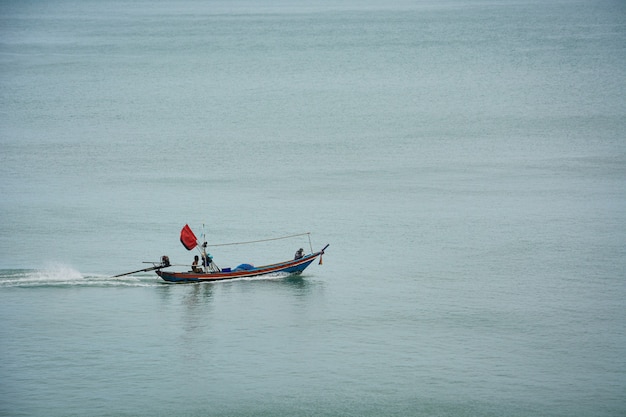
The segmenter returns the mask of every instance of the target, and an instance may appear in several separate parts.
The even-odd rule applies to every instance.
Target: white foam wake
[[[89,274],[85,275],[71,266],[59,263],[47,265],[41,269],[31,270],[0,270],[0,287],[32,287],[55,286],[154,286],[156,279],[144,277],[135,277],[131,276],[122,278],[113,278],[107,275]]]
[[[38,281],[43,282],[64,282],[80,280],[84,278],[82,274],[77,270],[68,265],[58,264],[56,263],[45,266],[44,269],[33,271],[29,279],[36,282]]]

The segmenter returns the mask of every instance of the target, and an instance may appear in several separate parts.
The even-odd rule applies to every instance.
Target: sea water
[[[296,1],[31,1],[0,4],[0,415],[15,416],[618,416],[626,414],[626,10],[622,1],[444,0]],[[299,247],[314,252],[329,243],[322,265],[312,264],[303,275],[187,285],[168,285],[149,272],[114,279],[110,276],[147,267],[167,254],[177,270],[188,268],[194,256],[179,244],[179,230],[187,223],[208,244],[240,242],[311,232],[307,235],[262,244],[208,247],[219,267],[289,260]]]

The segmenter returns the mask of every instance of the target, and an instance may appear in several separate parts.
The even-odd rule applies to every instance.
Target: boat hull
[[[299,259],[268,265],[242,270],[225,271],[206,273],[182,272],[172,272],[161,270],[156,271],[157,275],[167,282],[174,282],[178,283],[185,282],[194,282],[215,281],[254,277],[263,275],[278,274],[296,275],[301,273],[319,256],[323,254],[323,250],[303,257]]]

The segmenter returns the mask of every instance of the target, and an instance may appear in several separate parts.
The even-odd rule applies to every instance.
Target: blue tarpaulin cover
[[[254,266],[250,264],[241,264],[235,268],[234,271],[250,270],[255,268],[254,267]]]

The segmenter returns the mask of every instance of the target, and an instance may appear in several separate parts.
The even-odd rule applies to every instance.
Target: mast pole
[[[208,273],[208,261],[206,251],[207,244],[206,239],[205,225],[203,222],[203,235],[202,254],[202,258],[203,268],[205,273]]]

